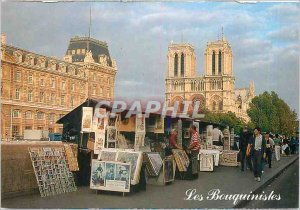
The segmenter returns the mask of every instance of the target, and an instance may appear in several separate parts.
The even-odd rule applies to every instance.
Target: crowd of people
[[[250,171],[253,171],[255,180],[259,182],[261,181],[261,176],[264,171],[265,165],[268,164],[269,168],[272,168],[272,157],[275,150],[275,146],[279,146],[281,155],[287,155],[294,154],[298,153],[298,147],[299,143],[297,139],[293,137],[291,139],[284,135],[280,136],[279,134],[274,135],[268,132],[262,134],[261,130],[258,126],[254,130],[252,134],[246,126],[241,133],[239,143],[239,151],[241,166],[241,171],[245,171],[245,164]]]

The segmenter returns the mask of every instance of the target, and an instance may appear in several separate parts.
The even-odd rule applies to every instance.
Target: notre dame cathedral
[[[227,40],[223,37],[216,41],[208,42],[204,54],[204,76],[197,75],[196,70],[196,58],[194,46],[185,43],[177,44],[171,42],[168,48],[168,63],[167,76],[165,80],[165,93],[166,101],[171,108],[177,100],[182,106],[182,102],[187,100],[193,102],[200,101],[200,109],[206,108],[213,112],[233,112],[245,121],[249,121],[247,110],[251,101],[255,95],[255,90],[254,83],[252,80],[248,88],[235,88],[235,77],[233,71],[233,58],[231,46]],[[179,109],[183,107],[180,105]]]

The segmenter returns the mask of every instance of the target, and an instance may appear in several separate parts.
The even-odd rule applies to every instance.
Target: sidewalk
[[[109,194],[105,193],[96,195],[95,191],[89,189],[89,187],[79,187],[77,192],[42,198],[38,194],[6,199],[2,200],[1,207],[12,208],[234,208],[233,200],[220,200],[212,201],[206,199],[207,193],[213,189],[220,189],[221,193],[228,194],[250,194],[250,191],[255,192],[260,190],[288,166],[298,159],[299,155],[294,155],[289,157],[282,157],[280,161],[273,161],[273,165],[271,169],[265,166],[265,171],[260,182],[255,181],[253,175],[250,171],[241,172],[239,167],[226,167],[220,166],[216,168],[214,172],[199,172],[199,179],[190,181],[178,180],[171,184],[166,186],[157,186],[147,185],[147,190],[132,194],[124,197],[120,194]],[[189,189],[196,189],[198,195],[202,194],[204,198],[202,201],[188,200],[183,199],[187,197],[185,193]],[[281,195],[281,199],[285,199],[289,195]],[[281,192],[273,192],[278,195]],[[243,203],[238,205],[241,207]]]

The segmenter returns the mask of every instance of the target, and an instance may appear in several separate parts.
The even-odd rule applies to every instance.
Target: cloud
[[[164,3],[160,2],[152,3],[102,3],[98,2],[90,3],[65,3],[53,4],[10,2],[4,2],[1,9],[2,31],[6,33],[8,43],[35,52],[51,56],[63,57],[70,38],[76,35],[83,36],[88,33],[89,17],[89,6],[92,5],[92,37],[100,40],[107,41],[111,56],[117,60],[118,68],[115,86],[115,95],[130,98],[164,97],[164,81],[167,70],[167,52],[170,41],[178,42],[182,39],[195,47],[197,59],[197,70],[199,74],[204,73],[203,68],[204,51],[207,42],[216,40],[221,33],[221,29],[223,25],[225,37],[229,40],[232,47],[234,68],[236,79],[236,87],[247,87],[250,80],[255,80],[257,95],[265,90],[274,90],[299,113],[299,93],[298,89],[299,79],[299,57],[298,40],[299,34],[298,27],[299,9],[298,4],[271,3],[263,4],[211,3]]]

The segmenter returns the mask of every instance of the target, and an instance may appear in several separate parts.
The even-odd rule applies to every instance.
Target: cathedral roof
[[[100,63],[99,58],[100,55],[104,55],[107,56],[108,60],[108,65],[112,67],[112,63],[108,48],[108,46],[106,42],[101,41],[88,37],[79,37],[75,37],[70,39],[69,45],[67,51],[66,50],[66,55],[70,55],[72,58],[72,62],[83,62],[87,51],[91,51],[92,52],[92,56],[94,60],[96,63]]]

